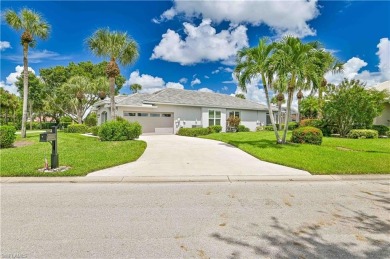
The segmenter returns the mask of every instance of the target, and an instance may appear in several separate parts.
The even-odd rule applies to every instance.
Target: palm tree
[[[91,37],[87,39],[88,46],[93,53],[97,56],[102,57],[106,57],[110,58],[110,62],[108,64],[106,68],[106,74],[109,79],[110,89],[110,93],[111,113],[112,119],[116,119],[115,98],[115,78],[120,74],[120,70],[117,61],[122,65],[128,65],[132,63],[137,59],[138,55],[138,46],[136,42],[131,38],[130,38],[126,32],[111,31],[107,28],[108,29],[97,29]]]
[[[5,10],[5,19],[9,26],[18,31],[21,30],[23,31],[21,38],[21,44],[23,47],[23,63],[24,67],[23,90],[23,111],[21,133],[22,138],[26,138],[27,105],[28,99],[28,47],[35,47],[36,43],[34,36],[43,39],[47,39],[49,35],[50,31],[50,25],[43,19],[42,15],[30,9],[24,8],[18,13],[12,10]]]
[[[297,122],[300,123],[301,117],[300,111],[300,107],[301,101],[304,96],[301,89],[300,88],[296,96],[298,100],[298,111],[297,118]]]
[[[288,35],[287,37],[283,38],[281,42],[277,43],[275,52],[272,58],[275,65],[276,71],[279,77],[287,78],[287,108],[285,120],[285,126],[288,125],[288,120],[291,115],[291,106],[293,99],[293,94],[296,89],[304,89],[310,87],[313,81],[318,82],[315,63],[316,60],[315,53],[319,46],[318,42],[302,43],[300,39]],[[283,133],[282,143],[286,143],[286,139],[288,127],[286,126]]]
[[[327,81],[325,78],[325,74],[329,72],[336,73],[341,73],[343,70],[344,64],[338,60],[329,52],[322,50],[320,50],[316,52],[318,63],[316,64],[318,69],[318,73],[321,78],[321,79],[318,83],[313,85],[313,89],[318,90],[318,101],[319,107],[318,118],[321,119],[322,117],[323,95],[325,89],[327,85]]]
[[[242,90],[246,92],[246,84],[251,82],[253,79],[257,79],[260,75],[261,78],[265,95],[270,118],[274,131],[278,143],[282,143],[280,137],[276,127],[272,109],[269,96],[269,88],[272,88],[273,78],[274,73],[272,64],[270,62],[270,57],[274,49],[275,44],[267,44],[267,40],[264,38],[259,40],[258,46],[251,48],[245,48],[241,50],[237,53],[237,65],[235,69],[235,75],[238,80],[239,86]]]
[[[142,90],[142,86],[139,84],[135,84],[137,83],[130,85],[130,88],[133,93],[137,93],[138,91]]]

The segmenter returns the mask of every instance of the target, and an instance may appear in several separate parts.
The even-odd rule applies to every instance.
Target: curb
[[[95,176],[81,177],[0,177],[0,182],[3,183],[186,183],[194,183],[198,182],[207,183],[223,182],[227,183],[240,182],[289,182],[293,181],[298,182],[310,182],[343,181],[355,181],[390,180],[390,174],[384,175],[321,175],[299,176],[257,176],[253,175],[243,176],[236,175],[214,176],[166,176],[162,177],[158,176],[153,177],[153,176],[106,176],[99,177]]]

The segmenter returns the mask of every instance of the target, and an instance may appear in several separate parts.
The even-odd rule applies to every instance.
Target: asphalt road
[[[373,181],[300,182],[217,183],[108,184],[104,183],[88,184],[79,183],[31,184],[1,184],[1,254],[3,258],[56,258],[267,258],[390,258],[390,181],[377,180]]]

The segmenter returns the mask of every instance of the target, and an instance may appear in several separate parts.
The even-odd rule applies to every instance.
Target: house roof
[[[189,90],[167,88],[156,92],[150,95],[144,101],[144,103],[155,104],[167,104],[176,105],[195,106],[216,107],[238,109],[261,110],[267,110],[266,106],[252,101],[231,96],[223,94],[212,93]]]
[[[375,88],[377,90],[381,91],[386,90],[390,93],[390,81],[387,81],[383,82],[372,87]]]
[[[143,105],[143,101],[151,95],[152,94],[148,94],[134,93],[136,94],[128,95],[121,95],[115,96],[115,103],[119,106],[141,106]],[[98,106],[108,104],[110,104],[110,100],[107,96],[107,98],[94,104],[94,106]]]

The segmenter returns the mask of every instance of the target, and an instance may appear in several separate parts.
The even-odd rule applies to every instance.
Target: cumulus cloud
[[[167,88],[183,89],[184,89],[184,86],[182,84],[173,82],[168,82],[166,85]]]
[[[338,84],[345,78],[350,79],[358,79],[362,81],[367,83],[367,86],[372,86],[376,84],[380,83],[384,81],[390,80],[390,42],[388,38],[382,38],[377,46],[378,50],[377,54],[379,59],[378,72],[373,72],[366,70],[360,71],[369,64],[362,59],[355,57],[353,57],[347,61],[344,65],[344,72],[337,74],[333,74],[330,72],[325,75],[325,77],[329,83]]]
[[[282,1],[255,1],[251,0],[233,1],[228,1],[218,0],[214,1],[206,0],[193,1],[181,0],[174,0],[174,6],[163,13],[158,20],[159,22],[172,19],[179,14],[183,14],[188,18],[208,18],[217,23],[224,21],[231,22],[237,24],[247,23],[256,26],[264,24],[270,27],[278,36],[287,35],[294,35],[298,37],[312,36],[316,34],[315,30],[309,26],[308,22],[314,19],[319,15],[318,0],[306,1],[308,0]]]
[[[142,90],[139,92],[146,93],[152,93],[165,88],[169,88],[184,89],[184,87],[182,84],[175,82],[171,82],[165,83],[165,81],[161,78],[146,74],[142,74],[137,70],[130,74],[129,80],[126,83],[126,85],[139,84],[142,86]]]
[[[247,28],[242,25],[231,25],[228,29],[217,32],[215,28],[211,26],[211,19],[204,19],[197,28],[196,26],[189,23],[183,23],[184,27],[184,32],[186,35],[184,39],[177,33],[169,28],[166,33],[162,35],[162,39],[158,45],[154,49],[150,59],[160,59],[172,62],[176,62],[182,65],[192,65],[198,63],[210,61],[221,61],[228,60],[235,57],[236,52],[240,49],[248,46]]]
[[[17,78],[20,76],[23,71],[23,66],[18,65],[18,66],[15,67],[15,72],[10,73],[6,78],[6,82],[2,81],[0,82],[0,86],[11,93],[18,95],[19,95],[17,88],[15,84],[17,82]],[[28,67],[28,71],[33,72],[31,73],[35,74],[35,71],[30,67]]]
[[[191,81],[191,86],[193,86],[197,84],[201,84],[201,81],[197,78],[195,78],[195,79]]]
[[[204,78],[209,79],[210,77],[206,75],[205,74]]]
[[[212,70],[211,74],[217,74],[221,71],[218,69],[217,69],[213,71]]]
[[[11,46],[9,42],[7,41],[0,41],[0,51],[2,51],[8,48],[11,48]]]
[[[180,79],[179,82],[184,84],[188,82],[188,79],[183,77],[183,78]]]
[[[201,88],[199,89],[198,90],[198,91],[203,92],[213,93],[214,91],[208,88]]]

